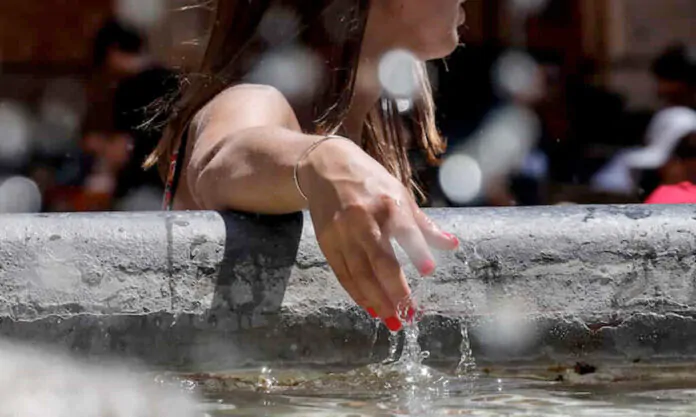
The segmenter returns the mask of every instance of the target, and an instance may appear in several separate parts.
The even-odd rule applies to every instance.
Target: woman
[[[391,246],[390,237],[394,237],[423,275],[430,275],[436,267],[429,247],[450,251],[458,246],[457,238],[438,229],[417,207],[407,154],[408,143],[413,143],[433,162],[445,147],[434,125],[431,91],[422,65],[416,73],[420,86],[409,116],[400,116],[394,98],[383,97],[378,77],[378,63],[387,51],[406,48],[422,60],[441,58],[452,52],[458,44],[458,26],[464,22],[463,0],[218,0],[216,20],[202,65],[201,76],[190,79],[164,137],[146,165],[158,164],[162,173],[168,172],[168,201],[172,209],[229,209],[277,215],[309,208],[320,247],[339,280],[351,297],[374,317],[380,317],[391,331],[396,331],[415,314],[409,287]],[[273,87],[249,83],[249,75],[263,63],[268,54],[291,43],[306,48],[324,65],[322,82],[309,96],[287,97]],[[291,33],[268,37],[266,20],[271,14],[297,17]]]

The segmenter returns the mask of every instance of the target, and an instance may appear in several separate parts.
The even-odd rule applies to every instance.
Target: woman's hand
[[[410,289],[389,240],[394,238],[423,276],[431,275],[435,269],[435,263],[429,247],[445,250],[456,249],[459,243],[456,237],[443,232],[420,210],[407,189],[384,168],[356,145],[343,140],[327,140],[310,153],[299,165],[299,182],[307,197],[319,245],[342,285],[356,303],[367,310],[372,316],[381,318],[390,330],[397,331],[402,327],[401,320],[411,321],[416,307],[410,297]]]

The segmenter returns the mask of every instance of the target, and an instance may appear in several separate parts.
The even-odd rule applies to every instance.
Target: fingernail
[[[455,247],[458,247],[460,243],[458,238],[452,234],[446,232],[442,233],[457,246]]]
[[[371,317],[375,319],[379,317],[378,316],[376,312],[373,308],[370,307],[366,309],[366,310]]]
[[[402,327],[401,321],[398,318],[394,317],[389,317],[391,318],[387,318],[384,322],[386,326],[390,331],[394,332],[399,331]]]
[[[411,323],[413,320],[415,316],[416,312],[412,307],[409,307],[406,313],[405,318],[408,323]]]
[[[432,260],[428,260],[423,262],[423,263],[419,269],[421,273],[421,274],[426,276],[432,274],[435,270],[436,266],[434,261]]]

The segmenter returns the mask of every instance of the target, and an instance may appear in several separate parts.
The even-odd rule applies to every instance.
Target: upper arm
[[[193,137],[191,155],[189,163],[190,168],[196,171],[203,169],[206,162],[213,158],[217,149],[224,145],[223,140],[232,137],[237,133],[253,128],[270,127],[280,127],[300,131],[299,124],[290,105],[282,94],[277,90],[268,86],[244,84],[232,87],[222,92],[196,114],[188,133]]]

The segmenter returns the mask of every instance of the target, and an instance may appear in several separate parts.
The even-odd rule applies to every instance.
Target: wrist
[[[308,201],[314,196],[320,194],[315,192],[318,185],[327,180],[329,168],[336,166],[341,160],[346,160],[349,153],[355,151],[357,146],[352,140],[338,136],[328,136],[312,143],[299,159],[295,167],[295,175],[296,185],[300,194]]]

